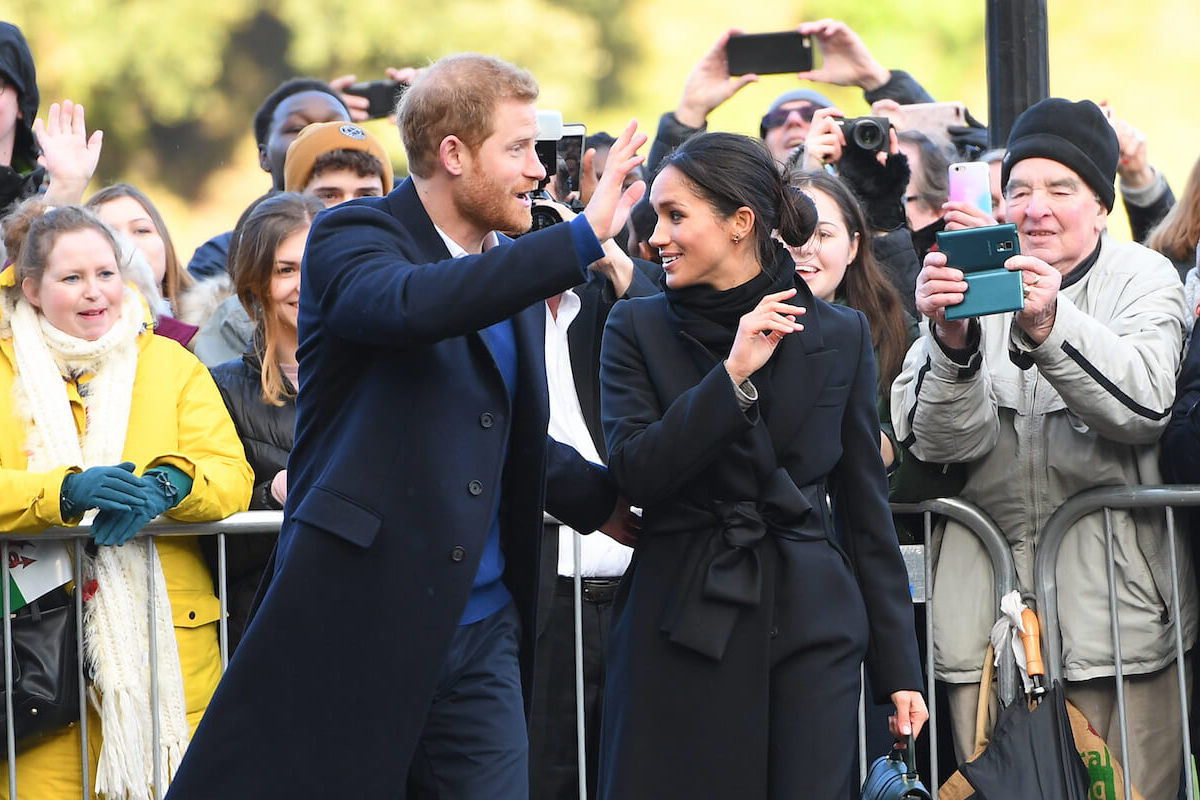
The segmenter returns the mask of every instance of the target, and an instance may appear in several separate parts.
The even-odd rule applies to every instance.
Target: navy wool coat
[[[584,281],[587,266],[579,262],[568,225],[558,225],[476,255],[452,260],[409,179],[387,196],[351,202],[320,213],[311,230],[304,263],[300,307],[300,381],[295,442],[289,463],[289,493],[273,578],[195,737],[168,796],[172,798],[396,797],[401,793],[444,657],[469,595],[494,508],[499,504],[506,583],[522,615],[524,658],[531,650],[543,508],[585,531],[604,523],[616,499],[605,471],[547,439],[548,405],[544,359],[544,298]],[[518,350],[519,375],[514,406],[488,346],[477,331],[511,317]]]

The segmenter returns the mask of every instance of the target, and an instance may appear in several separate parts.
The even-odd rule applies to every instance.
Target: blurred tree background
[[[243,207],[270,186],[255,157],[251,118],[260,101],[280,82],[295,75],[381,77],[386,66],[422,65],[447,53],[470,50],[493,53],[529,68],[542,83],[541,107],[562,109],[565,118],[615,133],[633,115],[652,133],[659,114],[674,107],[689,67],[726,27],[736,25],[750,32],[787,29],[801,20],[835,16],[855,27],[884,66],[909,69],[938,99],[963,99],[980,119],[987,117],[983,1],[912,0],[742,4],[721,0],[408,0],[402,3],[341,0],[263,0],[253,3],[192,0],[7,0],[3,16],[23,29],[35,54],[44,115],[51,101],[67,97],[86,104],[89,127],[105,130],[104,153],[92,190],[122,179],[138,184],[163,208],[183,259],[206,237],[231,227]],[[1200,26],[1200,5],[1193,0],[1144,0],[1133,23],[1128,6],[1076,0],[1050,2],[1051,93],[1072,98],[1104,99],[1149,136],[1151,160],[1165,172],[1178,195],[1200,150],[1200,140],[1182,134],[1200,130],[1200,108],[1187,102],[1200,71],[1200,52],[1191,41]],[[713,113],[709,127],[753,134],[770,99],[797,84],[792,76],[768,76]],[[859,91],[821,86],[850,115],[867,111]],[[368,124],[386,142],[401,173],[405,162],[397,133],[383,120]],[[1114,233],[1127,236],[1123,213],[1113,216]]]

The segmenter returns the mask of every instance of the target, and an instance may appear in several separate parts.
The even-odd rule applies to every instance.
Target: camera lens
[[[537,231],[549,227],[562,221],[562,218],[556,210],[550,207],[542,205],[535,204],[531,210],[532,225],[530,231]]]
[[[876,121],[869,119],[861,119],[854,128],[853,133],[854,141],[861,149],[868,150],[879,149],[886,136],[886,131]]]

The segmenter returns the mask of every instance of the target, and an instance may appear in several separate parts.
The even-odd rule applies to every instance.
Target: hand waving
[[[680,123],[695,128],[702,127],[710,113],[747,85],[760,80],[756,74],[749,74],[733,79],[729,72],[726,45],[731,34],[742,33],[740,28],[730,28],[723,33],[713,45],[695,64],[687,77],[679,105],[674,114]]]
[[[784,336],[804,329],[795,319],[807,312],[805,308],[784,303],[797,293],[795,288],[766,295],[754,309],[741,318],[730,354],[726,361],[726,369],[735,383],[740,385],[767,362]]]
[[[103,132],[98,130],[88,137],[86,131],[84,107],[66,98],[62,103],[51,103],[45,122],[40,117],[34,121],[32,128],[42,152],[37,162],[46,168],[50,179],[46,200],[53,205],[82,203],[83,194],[96,169],[102,146]]]

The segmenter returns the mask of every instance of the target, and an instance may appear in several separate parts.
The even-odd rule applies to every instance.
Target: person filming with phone
[[[932,102],[932,98],[910,74],[900,70],[887,70],[875,59],[859,35],[842,21],[824,19],[802,23],[790,32],[746,36],[740,27],[727,29],[694,65],[686,80],[680,102],[673,111],[662,115],[646,164],[647,175],[654,175],[662,159],[687,139],[707,130],[707,118],[715,109],[765,74],[791,73],[801,80],[862,88],[867,104],[886,98],[901,104]],[[781,94],[771,103],[760,122],[759,133],[775,160],[782,164],[804,142],[816,111],[834,106],[821,92],[808,88],[797,88]],[[744,60],[739,51],[738,36],[747,41]],[[814,51],[819,53],[820,65],[814,69]],[[791,52],[779,52],[791,41]]]
[[[1009,222],[1016,226],[1020,250],[1002,266],[1020,274],[1023,309],[965,319],[946,319],[968,286],[961,271],[940,251],[927,254],[915,291],[918,311],[929,319],[924,334],[907,353],[904,369],[893,386],[892,408],[896,434],[922,460],[966,463],[966,481],[961,496],[984,511],[1001,527],[1011,545],[1021,591],[1033,591],[1033,562],[1039,534],[1054,509],[1081,490],[1104,485],[1158,484],[1157,443],[1170,415],[1187,314],[1180,282],[1168,259],[1138,244],[1118,242],[1106,233],[1119,157],[1118,138],[1098,106],[1051,97],[1030,107],[1015,120],[1002,166]],[[1171,576],[1160,516],[1112,510],[1116,550],[1124,555],[1115,564],[1129,728],[1140,732],[1117,754],[1145,798],[1175,798],[1183,764],[1174,652],[1175,625],[1181,625],[1185,650],[1194,645],[1197,605],[1188,540],[1181,540],[1177,576],[1182,618],[1175,620],[1162,599],[1171,597]],[[1115,718],[1114,655],[1108,634],[1109,598],[1105,579],[1104,511],[1083,517],[1069,533],[1057,566],[1066,694],[1115,751],[1121,750]],[[993,621],[991,568],[980,541],[955,521],[945,523],[934,566],[933,607],[956,611],[934,615],[935,670],[949,684],[955,751],[961,761],[970,756],[983,653]]]

